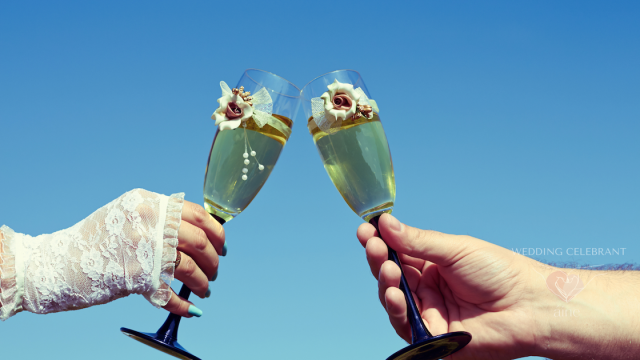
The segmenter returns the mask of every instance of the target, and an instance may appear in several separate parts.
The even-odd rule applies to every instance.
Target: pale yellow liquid
[[[310,118],[308,125],[326,170],[334,184],[344,199],[354,212],[366,221],[383,213],[391,213],[395,199],[395,182],[392,161],[387,140],[378,115],[374,114],[373,118],[369,120],[363,117],[353,120],[342,121],[340,125],[335,124],[332,128],[338,131],[329,135],[318,128]]]
[[[289,135],[277,128],[267,124],[260,129],[251,118],[246,123],[246,134],[251,147],[256,153],[256,158],[249,155],[250,165],[245,165],[243,155],[245,151],[244,129],[243,125],[233,130],[217,131],[210,153],[205,178],[204,189],[205,209],[210,213],[218,216],[226,221],[231,220],[245,209],[255,197],[266,181],[274,167]],[[273,114],[275,118],[281,122],[282,128],[291,128],[293,122],[285,117]],[[242,180],[243,168],[248,168],[247,180]],[[264,166],[264,170],[259,170],[256,159]],[[247,153],[252,152],[247,146]]]

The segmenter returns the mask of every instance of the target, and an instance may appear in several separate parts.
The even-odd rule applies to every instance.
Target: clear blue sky
[[[32,236],[67,228],[126,191],[138,187],[165,194],[185,191],[189,201],[202,202],[203,171],[215,128],[210,116],[220,95],[219,80],[234,85],[247,67],[272,71],[301,86],[327,71],[348,68],[360,71],[373,98],[378,102],[393,156],[397,183],[396,217],[410,225],[458,234],[469,234],[509,248],[563,248],[563,255],[538,256],[545,261],[574,261],[591,264],[640,262],[640,169],[640,7],[637,2],[553,1],[435,2],[429,1],[391,2],[352,1],[342,4],[297,1],[191,2],[38,2],[4,2],[0,17],[0,223]],[[229,247],[210,299],[194,300],[205,316],[184,321],[180,333],[181,344],[205,359],[382,359],[402,347],[376,297],[377,287],[354,233],[361,220],[348,208],[325,174],[301,113],[273,175],[248,209],[226,227]],[[154,332],[166,316],[137,295],[106,305],[81,311],[43,316],[22,313],[0,325],[3,358],[131,359],[168,357],[122,336],[120,326]],[[565,248],[626,248],[624,256],[570,256]],[[416,116],[404,117],[396,109],[410,110]]]

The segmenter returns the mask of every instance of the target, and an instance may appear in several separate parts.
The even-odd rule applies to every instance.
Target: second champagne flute
[[[395,181],[390,151],[380,118],[376,102],[371,97],[359,73],[352,70],[340,70],[325,74],[311,81],[302,90],[303,108],[308,119],[308,127],[326,170],[335,186],[352,210],[364,220],[369,222],[378,229],[378,219],[384,213],[392,213],[395,199]],[[402,271],[400,289],[404,292],[407,305],[407,315],[412,331],[412,344],[391,355],[387,360],[433,360],[445,357],[464,347],[471,339],[471,335],[463,330],[434,336],[426,328],[405,279],[397,253],[388,246],[389,260],[394,261]]]
[[[229,88],[226,83],[220,82],[222,97],[218,99],[218,106],[212,116],[218,126],[208,158],[204,184],[204,207],[221,225],[232,220],[248,206],[258,193],[274,168],[279,156],[291,133],[293,123],[291,119],[297,112],[300,102],[300,89],[285,79],[272,73],[256,69],[247,69],[235,88]],[[141,342],[178,358],[200,360],[177,343],[178,328],[181,317],[171,313],[165,322],[156,333],[144,333],[121,327],[123,333]],[[187,299],[191,292],[184,284],[178,295]]]

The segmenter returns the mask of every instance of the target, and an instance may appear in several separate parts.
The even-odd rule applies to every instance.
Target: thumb
[[[430,230],[424,230],[416,228],[403,224],[393,216],[388,214],[383,214],[378,221],[378,232],[381,238],[393,249],[400,253],[403,253],[413,257],[423,259],[439,265],[446,266],[450,265],[458,260],[468,245],[468,237],[464,236],[452,235]]]

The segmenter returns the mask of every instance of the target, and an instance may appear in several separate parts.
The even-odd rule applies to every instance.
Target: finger
[[[363,247],[366,247],[366,244],[369,239],[375,236],[378,236],[377,232],[374,226],[368,223],[363,223],[358,227],[357,232],[357,237]]]
[[[183,222],[179,229],[178,235],[179,243],[177,249],[190,256],[197,263],[199,268],[203,271],[207,278],[210,279],[217,273],[219,262],[219,258],[213,246],[210,242],[204,230],[187,222]]]
[[[382,264],[388,259],[388,253],[386,244],[380,239],[376,237],[372,237],[367,243],[366,248],[366,255],[372,274],[377,280],[378,278]]]
[[[195,294],[201,298],[205,297],[209,288],[209,279],[190,256],[183,253],[181,255],[181,260],[179,264],[175,269],[174,276],[183,283]]]
[[[218,254],[224,256],[226,255],[225,236],[224,228],[201,206],[197,204],[188,201],[184,201],[182,216],[182,220],[183,220],[203,230]]]
[[[389,318],[391,324],[394,328],[399,336],[409,343],[411,343],[411,330],[407,315],[407,309],[405,297],[402,291],[395,287],[389,287],[385,293],[384,298],[386,304],[386,308]]]
[[[381,266],[379,275],[378,286],[378,294],[382,305],[386,310],[386,306],[385,295],[388,288],[393,287],[398,288],[400,283],[401,275],[400,268],[392,261],[388,260]]]
[[[403,272],[401,273],[399,268],[395,262],[388,260],[380,267],[379,282],[379,296],[384,306],[385,303],[382,300],[388,287],[400,287],[401,277],[403,273],[410,290],[414,292],[418,289],[422,276],[421,271],[411,266],[403,264],[402,265]]]
[[[384,240],[395,250],[413,257],[424,259],[443,266],[449,266],[460,258],[468,245],[469,239],[477,240],[469,237],[446,234],[435,231],[418,229],[401,223],[394,217],[388,214],[383,214],[379,221],[379,229]]]
[[[185,299],[179,296],[172,291],[172,294],[167,304],[163,308],[168,311],[174,314],[189,318],[193,316],[199,317],[202,315],[202,311],[196,307],[192,303]]]

